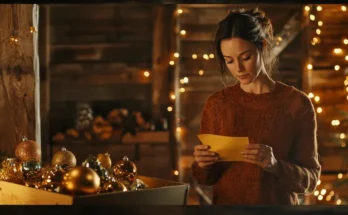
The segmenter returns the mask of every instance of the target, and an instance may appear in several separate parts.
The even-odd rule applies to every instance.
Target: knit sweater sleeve
[[[279,160],[277,174],[280,185],[289,191],[292,192],[304,194],[312,194],[316,188],[320,175],[321,167],[318,160],[317,139],[317,125],[315,111],[311,101],[306,97],[305,99],[301,99],[299,112],[302,114],[297,114],[297,135],[292,147],[291,156],[292,163]]]
[[[207,100],[205,105],[203,109],[201,120],[200,134],[216,134],[216,133],[218,129],[218,124],[216,120],[219,118],[217,114],[218,114],[216,100],[215,102],[211,95]],[[194,179],[198,182],[197,183],[202,185],[211,186],[215,184],[218,180],[221,175],[222,169],[223,168],[221,162],[217,162],[214,164],[212,166],[209,170],[200,168],[197,163],[196,160],[191,166],[191,171],[193,179]]]

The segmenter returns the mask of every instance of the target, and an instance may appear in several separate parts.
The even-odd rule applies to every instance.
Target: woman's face
[[[245,85],[249,84],[255,80],[258,76],[260,72],[263,67],[263,63],[262,58],[260,52],[255,45],[245,40],[238,38],[229,38],[221,41],[220,45],[221,51],[228,69],[231,73],[241,84]]]

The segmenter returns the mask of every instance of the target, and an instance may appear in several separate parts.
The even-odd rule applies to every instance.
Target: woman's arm
[[[293,146],[291,155],[292,163],[279,160],[274,173],[277,177],[280,183],[280,185],[291,192],[307,194],[311,194],[316,188],[320,175],[321,167],[318,160],[317,139],[317,125],[315,111],[311,101],[306,97],[304,104],[305,108],[301,109],[302,114],[298,115],[297,122],[298,130],[298,134]]]
[[[222,170],[222,164],[221,162],[217,162],[212,165],[210,169],[204,169],[200,167],[199,166],[196,161],[191,165],[191,170],[192,176],[197,182],[199,184],[203,185],[210,186],[216,183],[218,180],[221,174]],[[203,109],[201,120],[200,134],[216,134],[218,128],[217,127],[216,121],[213,119],[217,120],[219,117],[215,114],[218,114],[217,110],[216,112],[217,107],[217,103],[211,95],[207,100],[205,105]]]

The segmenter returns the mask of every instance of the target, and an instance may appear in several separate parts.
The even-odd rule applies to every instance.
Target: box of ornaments
[[[15,152],[13,157],[3,154],[0,158],[0,204],[11,205],[83,205],[87,204],[102,205],[185,205],[188,191],[190,185],[177,182],[142,176],[137,174],[137,168],[135,164],[125,156],[124,158],[113,165],[109,153],[102,153],[95,155],[89,155],[81,164],[77,164],[75,155],[70,151],[64,148],[54,154],[51,163],[44,165],[41,162],[41,151],[37,143],[34,141],[23,138],[21,143],[16,146]]]

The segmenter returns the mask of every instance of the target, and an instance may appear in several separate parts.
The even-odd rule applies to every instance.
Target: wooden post
[[[174,9],[174,7],[170,5],[154,5],[153,8],[154,15],[153,32],[153,54],[152,75],[152,94],[153,116],[156,121],[163,117],[163,111],[168,103],[169,99],[169,93],[168,72],[169,62],[171,53],[170,46],[172,23],[172,16]]]
[[[13,157],[16,146],[21,140],[22,136],[26,136],[29,139],[36,140],[40,146],[40,124],[39,105],[37,102],[39,98],[38,77],[38,63],[37,40],[36,32],[30,33],[30,27],[38,23],[38,9],[37,5],[27,4],[5,4],[0,6],[0,63],[1,61],[0,75],[0,150],[5,151]]]
[[[44,162],[45,162],[51,159],[51,149],[50,145],[51,141],[49,135],[49,118],[50,96],[50,80],[49,76],[50,52],[50,24],[49,26],[50,18],[50,5],[40,5],[40,12],[39,37],[40,44],[39,46],[40,68],[40,107],[42,130],[41,128],[42,140],[42,157]]]
[[[301,55],[302,63],[302,92],[303,90],[306,94],[307,93],[312,90],[311,89],[311,74],[312,70],[308,70],[307,68],[307,64],[310,63],[309,54],[309,48],[310,50],[309,43],[309,35],[310,37],[309,30],[310,32],[309,23],[309,15],[307,11],[305,11],[302,7],[302,28],[303,30],[301,36],[301,37],[302,57]]]

